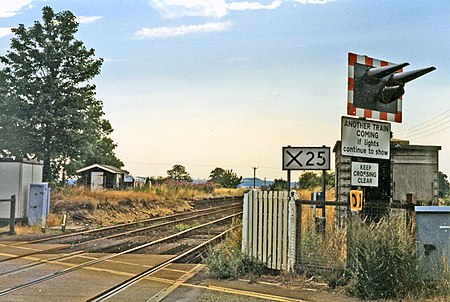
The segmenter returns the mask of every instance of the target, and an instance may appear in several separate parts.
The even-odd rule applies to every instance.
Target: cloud
[[[168,18],[176,18],[188,16],[192,16],[211,17],[220,18],[226,15],[227,13],[226,5],[225,0],[151,0],[150,3],[163,17]]]
[[[77,22],[81,24],[86,24],[95,22],[103,18],[101,17],[103,16],[77,16],[76,19]]]
[[[6,18],[11,17],[16,15],[25,7],[31,4],[33,0],[15,0],[13,1],[2,1],[1,5],[0,6],[0,18]]]
[[[165,37],[173,37],[177,36],[190,34],[195,33],[206,33],[219,31],[223,31],[227,29],[232,26],[232,21],[227,21],[225,22],[209,22],[204,24],[196,25],[187,25],[175,27],[167,27],[147,28],[143,28],[135,33],[135,38],[140,39],[156,38]]]
[[[266,5],[264,5],[259,2],[253,2],[243,1],[241,2],[232,2],[229,4],[227,4],[227,8],[230,10],[242,11],[245,10],[263,10],[261,9],[270,10],[275,9],[279,7],[282,3],[282,1],[274,1],[270,4]]]
[[[2,37],[7,36],[12,34],[11,28],[0,28],[0,37]]]
[[[294,2],[297,2],[301,4],[325,4],[336,1],[334,0],[294,0]]]
[[[151,0],[150,3],[164,18],[177,18],[191,16],[221,18],[228,14],[229,11],[259,10],[266,9],[264,10],[276,9],[284,2],[280,0],[273,1],[269,4],[265,5],[258,1],[232,1],[227,3],[225,0]]]

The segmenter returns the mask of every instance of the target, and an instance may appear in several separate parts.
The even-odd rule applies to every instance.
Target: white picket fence
[[[283,192],[261,191],[252,190],[245,194],[244,198],[242,242],[242,248],[243,252],[264,262],[270,268],[280,270],[291,270],[295,259],[295,245],[288,243],[295,239],[295,222],[295,202],[289,204],[289,195],[287,191]]]

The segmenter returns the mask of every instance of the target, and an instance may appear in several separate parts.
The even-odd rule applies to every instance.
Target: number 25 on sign
[[[363,191],[359,190],[351,190],[350,193],[350,207],[351,211],[353,211],[358,212],[362,210],[363,196]]]
[[[283,147],[283,170],[330,170],[330,147],[289,147]]]

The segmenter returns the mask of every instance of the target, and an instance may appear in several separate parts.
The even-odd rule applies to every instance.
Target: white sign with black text
[[[330,147],[289,147],[283,147],[282,153],[283,155],[283,170],[330,170]]]
[[[378,187],[379,164],[375,163],[357,162],[352,162],[351,167],[351,186],[365,186]]]
[[[341,139],[342,141],[341,154],[345,156],[364,157],[369,158],[386,159],[390,159],[390,147],[391,127],[390,123],[345,117],[343,115],[341,122]]]

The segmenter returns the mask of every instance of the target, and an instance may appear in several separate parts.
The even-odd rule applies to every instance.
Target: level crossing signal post
[[[410,64],[406,62],[398,64],[361,55],[348,53],[348,88],[347,115],[359,116],[359,119],[342,117],[341,128],[341,155],[351,156],[351,187],[359,190],[351,190],[349,194],[350,205],[352,210],[361,212],[363,196],[366,202],[389,202],[391,197],[390,164],[390,140],[392,136],[390,122],[402,123],[402,97],[405,92],[405,84],[436,69],[435,67],[430,67],[409,71],[402,70]],[[368,119],[375,119],[387,122],[372,121]]]

